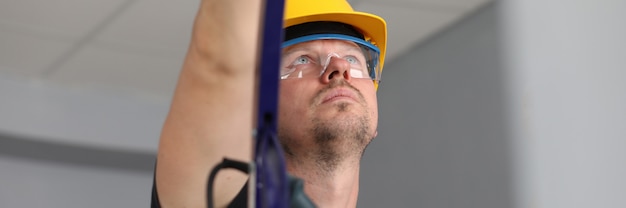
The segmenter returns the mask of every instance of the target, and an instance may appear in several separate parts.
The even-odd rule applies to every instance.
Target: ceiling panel
[[[2,0],[0,4],[0,53],[0,70],[30,76],[40,76],[45,68],[52,68],[45,78],[55,82],[80,87],[85,87],[138,90],[153,94],[169,96],[174,84],[188,46],[193,21],[199,1],[133,0],[86,1],[78,0]],[[353,0],[352,3],[357,10],[378,14],[387,20],[389,29],[389,37],[387,61],[390,61],[419,42],[439,31],[461,17],[486,0]]]
[[[193,21],[199,4],[199,0],[189,1],[151,0],[139,0],[128,8],[125,12],[118,17],[93,40],[104,43],[114,43],[139,49],[143,49],[148,53],[156,53],[177,56],[185,53],[190,39]]]
[[[144,53],[123,50],[119,50],[114,47],[108,47],[91,45],[87,45],[55,73],[50,76],[49,80],[60,83],[67,86],[73,87],[90,88],[96,90],[104,90],[110,92],[139,93],[144,93],[150,96],[170,96],[175,86],[179,71],[182,65],[182,60],[162,57],[149,56]]]
[[[31,33],[17,29],[13,30],[6,27],[0,27],[0,72],[25,76],[38,76],[50,65],[67,50],[71,47],[72,42],[51,38],[37,34]]]
[[[375,3],[367,2],[360,2],[355,5],[355,9],[376,14],[382,17],[386,20],[388,29],[388,38],[387,55],[386,60],[390,61],[409,49],[419,42],[439,31],[446,26],[461,16],[462,12],[436,12],[408,7],[404,7],[388,6],[386,2]]]
[[[91,0],[87,1],[81,0],[2,0],[0,3],[0,22],[12,25],[20,25],[31,30],[37,30],[44,34],[72,37],[80,37],[88,33],[91,29],[121,6],[126,0],[104,0],[97,1]]]

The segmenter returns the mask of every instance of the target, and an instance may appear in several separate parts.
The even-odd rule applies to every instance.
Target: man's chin
[[[351,114],[348,112],[344,112],[338,114],[333,117],[324,119],[320,119],[314,122],[313,133],[316,145],[322,150],[327,153],[331,153],[341,158],[351,155],[360,155],[371,139],[368,116],[363,115]]]
[[[322,127],[326,129],[334,135],[341,137],[353,137],[352,132],[358,132],[363,130],[363,128],[367,128],[369,120],[366,115],[362,112],[361,113],[352,111],[333,111],[321,115],[316,119],[317,127]]]
[[[318,107],[317,110],[319,114],[322,114],[332,116],[336,115],[353,114],[357,115],[361,114],[366,113],[365,107],[358,105],[358,103],[347,101],[336,101],[338,102],[327,103]]]
[[[342,129],[349,128],[350,126],[358,124],[363,118],[365,116],[360,113],[352,111],[331,111],[319,115],[316,120],[323,122],[325,126],[335,126]]]

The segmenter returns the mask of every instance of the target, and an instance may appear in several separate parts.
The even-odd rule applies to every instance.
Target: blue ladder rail
[[[289,190],[283,150],[277,138],[279,86],[281,47],[283,39],[283,30],[284,0],[265,0],[262,6],[262,21],[260,27],[260,36],[259,55],[257,56],[256,85],[257,92],[256,99],[258,103],[254,148],[253,168],[254,172],[252,175],[250,196],[255,196],[250,202],[254,202],[254,207],[261,208],[285,208],[289,207]]]

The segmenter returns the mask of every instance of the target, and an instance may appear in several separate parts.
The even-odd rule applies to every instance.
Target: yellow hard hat
[[[285,4],[284,23],[284,28],[304,23],[324,21],[338,22],[350,25],[361,32],[367,41],[376,46],[380,50],[379,63],[380,71],[383,68],[386,51],[387,31],[385,22],[381,17],[367,13],[354,11],[350,4],[345,0],[286,0]]]

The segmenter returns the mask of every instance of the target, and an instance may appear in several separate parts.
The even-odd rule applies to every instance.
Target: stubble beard
[[[339,168],[342,163],[347,160],[360,160],[365,149],[372,139],[370,133],[369,117],[365,115],[347,116],[342,119],[334,119],[330,121],[323,121],[319,119],[312,119],[313,127],[310,131],[317,150],[313,155],[319,169],[326,173],[331,173]],[[346,111],[348,103],[338,103],[337,107],[339,111]]]

